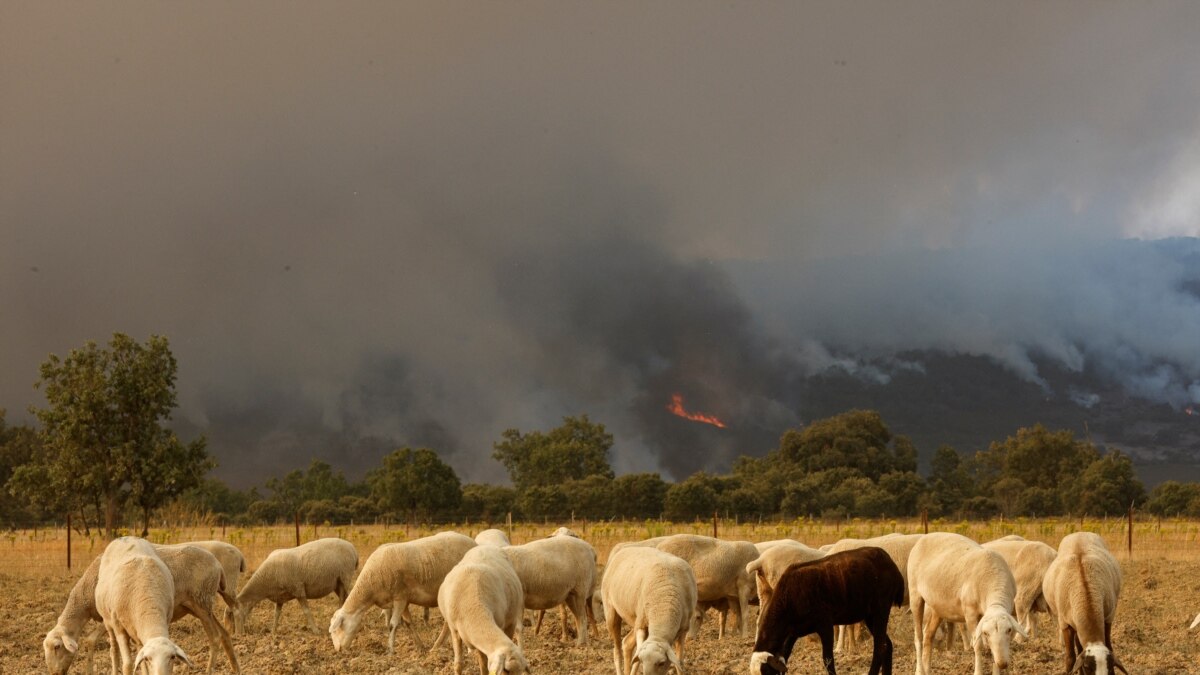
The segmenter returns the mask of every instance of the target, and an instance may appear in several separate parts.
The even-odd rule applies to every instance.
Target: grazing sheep
[[[477,650],[481,675],[510,675],[528,672],[528,664],[521,649],[513,640],[519,640],[524,606],[522,584],[507,557],[494,546],[478,546],[467,551],[462,560],[447,575],[438,592],[438,607],[445,620],[445,625],[450,637],[454,654],[453,673],[461,675],[463,670],[463,646]]]
[[[1066,536],[1061,540],[1057,555],[1046,572],[1043,581],[1043,593],[1052,615],[1057,616],[1067,673],[1079,672],[1088,675],[1108,675],[1113,668],[1129,675],[1112,650],[1111,631],[1122,582],[1120,567],[1099,536],[1089,532],[1077,532]]]
[[[736,612],[735,632],[739,635],[745,634],[745,623],[751,598],[755,595],[755,583],[753,575],[745,567],[759,556],[758,550],[752,542],[738,541],[727,541],[700,535],[679,534],[636,542],[629,542],[615,546],[609,556],[627,546],[642,547],[653,547],[684,559],[691,565],[697,584],[699,601],[714,606],[723,598],[727,598],[729,610]],[[697,611],[694,618],[693,635],[698,631],[702,621],[702,613]]]
[[[597,601],[597,594],[600,584],[599,565],[594,576],[593,586],[587,597],[585,608],[587,613],[589,626],[599,634],[599,627],[595,618],[597,613],[594,607]],[[577,533],[566,527],[560,527],[546,538],[567,536],[583,540]],[[534,635],[539,635],[544,618],[546,610],[538,610],[534,631]],[[569,608],[564,604],[559,607],[560,619],[565,622]],[[562,625],[564,641],[568,639],[566,625]],[[578,629],[578,621],[575,625]]]
[[[474,540],[476,544],[481,546],[486,545],[497,547],[501,547],[511,545],[510,539],[503,530],[493,528],[482,531],[475,536]]]
[[[683,675],[684,644],[697,604],[697,584],[692,568],[687,562],[674,555],[653,548],[626,547],[610,555],[601,587],[605,619],[613,645],[614,666],[617,675],[629,675],[635,666],[640,666],[646,675],[665,675],[672,666]],[[622,621],[629,624],[631,631],[625,642],[621,640]]]
[[[171,573],[147,541],[133,537],[121,537],[110,543],[101,556],[95,593],[97,611],[102,618],[109,638],[113,673],[119,672],[130,675],[145,662],[151,675],[170,675],[173,661],[179,659],[194,667],[185,652],[169,639],[168,628],[174,602],[175,591]],[[133,658],[130,653],[130,640],[138,641],[142,646]]]
[[[760,608],[756,628],[760,631],[766,608],[772,600],[775,587],[786,569],[794,563],[811,561],[825,557],[825,553],[791,540],[783,540],[763,552],[759,557],[747,564],[746,571],[755,577],[758,604]]]
[[[221,565],[225,576],[225,585],[220,594],[226,605],[224,616],[225,625],[229,633],[235,633],[241,630],[242,626],[237,624],[237,594],[241,576],[246,570],[246,562],[242,551],[232,544],[216,540],[203,541],[187,542],[187,544],[203,548],[213,555]]]
[[[998,552],[1005,560],[1013,574],[1016,584],[1015,615],[1031,638],[1036,637],[1036,623],[1035,612],[1049,612],[1043,593],[1043,577],[1057,553],[1053,547],[1041,542],[1025,540],[1012,534],[1004,538],[982,544],[983,547]]]
[[[763,609],[763,618],[750,661],[751,675],[776,675],[787,671],[786,663],[798,638],[815,632],[820,637],[824,664],[829,675],[835,675],[833,648],[833,626],[865,622],[875,641],[869,675],[891,674],[893,647],[887,631],[891,607],[903,605],[904,579],[891,557],[879,547],[862,547],[791,565],[779,579],[774,597]]]
[[[1014,633],[1024,635],[1023,629],[1013,616],[1016,588],[1012,573],[999,553],[983,548],[972,540],[954,533],[931,533],[922,537],[912,549],[908,563],[908,586],[910,606],[913,614],[915,653],[918,675],[930,675],[931,640],[941,621],[965,622],[967,631],[971,633],[975,659],[975,675],[983,674],[983,647],[986,639],[993,656],[993,675],[1008,667],[1010,659],[1010,641]],[[926,608],[930,609],[928,625],[924,622]]]
[[[351,589],[353,576],[358,562],[358,554],[353,544],[340,538],[323,538],[297,547],[272,551],[253,574],[237,595],[242,626],[259,601],[270,600],[276,604],[272,632],[277,630],[283,604],[291,600],[298,600],[304,612],[310,629],[315,633],[320,633],[308,603],[308,599],[318,599],[335,592],[343,605]]]
[[[574,536],[553,536],[517,546],[507,546],[500,549],[509,560],[522,584],[526,609],[544,610],[559,606],[567,606],[579,625],[577,644],[581,646],[588,644],[588,607],[596,576],[596,553],[590,544]],[[568,639],[566,620],[562,624],[562,637],[564,641]]]
[[[187,615],[195,616],[201,623],[210,642],[208,672],[212,673],[218,643],[225,652],[235,673],[240,672],[233,646],[228,634],[217,620],[212,606],[215,601],[214,595],[221,593],[224,575],[223,566],[208,552],[200,547],[187,544],[165,546],[150,545],[165,565],[173,578],[173,603],[170,621],[174,622]],[[55,626],[48,634],[43,644],[48,668],[52,675],[65,675],[72,663],[79,644],[79,637],[88,619],[102,621],[95,605],[95,592],[101,558],[95,558],[72,589],[68,601]],[[95,636],[83,641],[94,644]]]
[[[382,544],[367,558],[362,571],[342,606],[332,616],[329,629],[335,652],[348,649],[361,625],[364,614],[372,606],[390,609],[389,622],[388,654],[394,653],[395,632],[402,620],[419,649],[424,650],[424,644],[413,626],[408,608],[409,603],[424,607],[436,606],[438,591],[448,573],[462,558],[465,553],[476,546],[475,540],[455,532],[443,532],[409,542]]]
[[[55,625],[47,634],[43,642],[45,659],[50,675],[66,675],[80,647],[80,636],[89,619],[102,623],[102,618],[96,609],[95,602],[95,591],[100,561],[98,556],[88,567],[73,587]]]

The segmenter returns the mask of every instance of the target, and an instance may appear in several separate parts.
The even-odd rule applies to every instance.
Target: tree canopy
[[[609,464],[609,452],[613,444],[613,436],[606,431],[603,424],[592,423],[586,414],[578,417],[565,417],[562,425],[548,432],[534,431],[525,434],[514,428],[506,429],[502,435],[503,440],[494,444],[493,458],[502,463],[519,492],[535,487],[559,486],[568,481],[582,479],[597,474],[611,478],[615,476]]]
[[[213,463],[206,453],[203,436],[185,445],[165,425],[176,405],[175,387],[177,364],[165,336],[151,336],[143,345],[125,334],[115,333],[106,349],[90,341],[62,358],[53,354],[41,365],[38,386],[45,395],[47,407],[31,409],[41,424],[39,436],[45,452],[37,461],[19,468],[13,478],[16,489],[62,494],[65,507],[77,508],[91,501],[103,513],[106,533],[113,536],[122,511],[132,499],[146,512],[199,483]]]

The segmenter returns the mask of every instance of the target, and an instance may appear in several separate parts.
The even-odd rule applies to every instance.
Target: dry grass
[[[1121,659],[1136,674],[1197,672],[1191,655],[1200,636],[1185,629],[1200,606],[1200,523],[1189,521],[1135,522],[1133,558],[1127,555],[1125,520],[1019,520],[1005,522],[930,522],[930,531],[956,531],[982,542],[1012,533],[1054,544],[1064,535],[1082,528],[1102,534],[1122,564],[1126,579],[1113,640]],[[44,673],[40,642],[56,618],[77,575],[104,547],[103,539],[73,536],[72,571],[66,569],[65,533],[61,530],[16,531],[0,541],[0,673]],[[270,610],[261,606],[251,620],[251,633],[233,638],[245,673],[279,674],[356,673],[449,673],[450,650],[418,656],[402,632],[397,634],[397,655],[388,658],[384,625],[366,626],[348,654],[334,654],[327,636],[306,633],[299,608],[293,602],[286,607],[279,635],[269,635]],[[845,537],[866,537],[893,532],[920,532],[921,524],[911,521],[847,521],[833,524],[800,520],[780,523],[719,523],[720,537],[755,541],[791,537],[815,546]],[[558,642],[558,616],[549,616],[540,636],[527,632],[524,646],[536,673],[612,673],[611,645],[606,636],[581,649]],[[293,527],[155,529],[149,539],[159,543],[222,538],[241,547],[252,570],[274,548],[295,545]],[[751,637],[716,640],[715,621],[707,621],[701,639],[688,642],[688,675],[744,673],[752,645]],[[712,523],[579,522],[569,525],[596,546],[603,560],[614,543],[678,532],[712,534]],[[356,543],[364,560],[381,543],[406,540],[433,533],[436,528],[364,526],[310,527],[300,530],[305,541],[322,536],[339,536]],[[1061,664],[1053,625],[1043,617],[1039,637],[1014,649],[1014,673],[1059,673]],[[912,671],[912,625],[907,613],[896,612],[888,631],[895,644],[895,673]],[[188,618],[172,626],[172,634],[200,665],[208,659],[208,646],[198,622]],[[970,654],[955,650],[934,655],[935,673],[971,672]],[[821,672],[818,647],[802,642],[793,661],[793,672]],[[837,659],[841,672],[865,672],[869,663],[869,644]],[[560,524],[516,524],[511,534],[514,544],[545,536]],[[319,622],[326,621],[337,606],[333,596],[312,604]],[[431,640],[440,622],[435,609],[427,627],[418,619],[419,630]],[[487,524],[444,527],[474,535]],[[97,668],[107,668],[107,652],[98,654]],[[218,672],[229,672],[228,665],[218,660]]]

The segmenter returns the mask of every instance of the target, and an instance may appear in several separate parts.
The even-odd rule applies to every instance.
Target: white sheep
[[[212,673],[218,644],[224,650],[235,673],[240,670],[229,634],[222,628],[213,611],[215,595],[220,594],[224,578],[223,567],[212,554],[200,547],[186,544],[167,546],[151,545],[154,551],[164,563],[171,574],[174,588],[171,623],[187,615],[195,616],[201,623],[210,642],[208,672]],[[55,626],[47,635],[43,643],[48,668],[53,675],[64,675],[70,667],[79,645],[79,637],[88,619],[101,620],[95,605],[95,590],[99,574],[100,558],[95,558],[72,589],[68,601]],[[94,636],[83,641],[95,644]]]
[[[685,639],[692,623],[698,599],[696,579],[691,566],[679,557],[653,548],[625,547],[609,556],[601,588],[606,625],[613,643],[614,668],[617,675],[628,675],[639,665],[646,675],[665,675],[672,666],[682,675]],[[622,622],[628,623],[631,630],[625,641],[621,639]]]
[[[575,536],[560,535],[532,541],[518,546],[507,546],[500,549],[509,560],[522,583],[524,602],[527,609],[544,610],[559,606],[568,607],[578,623],[577,645],[586,645],[588,640],[588,608],[595,584],[597,561],[596,552],[590,544]],[[561,622],[563,640],[568,639],[566,620]]]
[[[755,578],[759,607],[759,613],[756,628],[760,627],[767,607],[772,598],[774,589],[783,573],[792,563],[806,562],[824,557],[826,553],[792,540],[782,540],[765,549],[759,557],[747,564],[746,571]]]
[[[1111,631],[1122,583],[1120,567],[1098,534],[1078,531],[1061,539],[1057,555],[1046,572],[1043,581],[1043,593],[1051,614],[1057,617],[1067,672],[1108,673],[1114,668],[1129,675],[1112,650]]]
[[[95,593],[97,610],[103,620],[109,639],[113,673],[131,674],[145,662],[151,675],[170,675],[174,659],[183,660],[190,668],[194,666],[184,651],[169,639],[168,631],[175,593],[172,575],[148,541],[134,537],[121,537],[110,543],[101,556]],[[133,658],[130,653],[130,640],[140,642],[142,646]]]
[[[475,536],[474,540],[477,545],[487,545],[497,547],[509,546],[512,543],[507,535],[503,530],[493,528],[482,531]]]
[[[276,604],[272,632],[277,630],[283,604],[291,600],[298,600],[305,614],[308,625],[314,633],[320,633],[308,603],[308,599],[318,599],[333,593],[337,594],[340,604],[344,603],[352,587],[353,576],[358,562],[358,554],[353,544],[340,538],[323,538],[293,548],[273,550],[262,562],[239,592],[237,598],[242,626],[259,601],[270,600]]]
[[[1015,615],[1031,638],[1036,637],[1036,623],[1035,612],[1049,612],[1043,593],[1043,580],[1046,572],[1057,553],[1053,547],[1039,541],[1029,541],[1015,535],[1010,535],[1006,537],[982,544],[983,547],[998,552],[1005,560],[1013,574],[1016,584]]]
[[[461,675],[463,668],[463,646],[477,650],[481,675],[510,675],[528,672],[528,664],[521,649],[514,641],[520,639],[524,601],[522,585],[508,558],[499,549],[489,546],[478,546],[467,551],[462,560],[447,575],[438,593],[438,607],[445,620],[445,627],[450,637],[454,654],[454,674]]]
[[[359,576],[344,603],[332,616],[328,629],[335,652],[348,649],[361,625],[364,614],[372,606],[389,609],[388,654],[394,653],[395,632],[402,620],[418,648],[424,651],[425,647],[412,623],[408,607],[411,603],[426,608],[436,606],[438,592],[447,574],[476,543],[470,537],[454,532],[443,532],[408,542],[382,544],[368,557]]]
[[[755,546],[761,554],[773,547],[780,544],[787,545],[797,544],[802,543],[792,539],[778,539],[755,543]]]
[[[691,565],[697,584],[699,601],[707,607],[728,607],[729,611],[736,612],[736,634],[745,634],[745,619],[748,615],[749,602],[755,593],[755,577],[745,567],[759,556],[758,550],[753,543],[744,541],[726,541],[701,535],[678,534],[635,542],[620,543],[611,550],[610,556],[626,547],[651,547],[681,557]],[[702,613],[698,611],[694,615],[693,635],[697,634],[703,619]]]
[[[237,595],[241,577],[246,570],[246,563],[244,555],[235,545],[217,540],[206,540],[202,541],[187,542],[187,544],[202,548],[212,554],[220,563],[225,575],[225,585],[220,594],[226,605],[224,620],[228,632],[235,633],[243,628],[236,622],[239,615],[237,608]]]
[[[922,537],[911,550],[907,570],[909,599],[913,616],[915,653],[918,675],[929,675],[933,635],[941,621],[965,622],[967,630],[972,636],[975,659],[975,675],[983,674],[983,647],[986,639],[992,653],[994,675],[1007,668],[1010,660],[1010,644],[1013,633],[1024,635],[1023,629],[1013,616],[1016,586],[1011,572],[1000,554],[982,547],[972,540],[954,533],[931,533]],[[925,609],[929,609],[928,626],[925,621]]]
[[[600,629],[595,617],[600,613],[594,609],[598,601],[598,591],[601,578],[598,565],[597,565],[592,588],[588,595],[585,606],[590,627],[599,633]],[[559,537],[571,537],[582,540],[579,534],[566,527],[559,527],[546,538]],[[568,639],[567,628],[565,623],[569,608],[566,604],[559,606],[560,618],[562,622],[562,635],[564,641]],[[538,609],[534,631],[534,635],[539,635],[546,611]],[[575,626],[579,628],[578,621]]]

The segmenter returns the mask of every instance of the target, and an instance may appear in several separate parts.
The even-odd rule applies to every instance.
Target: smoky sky
[[[67,5],[11,1],[0,10],[0,407],[26,420],[40,361],[115,332],[168,335],[180,364],[178,428],[207,435],[224,478],[244,486],[323,457],[356,476],[394,446],[433,446],[468,480],[500,480],[490,447],[505,428],[544,429],[583,412],[614,432],[617,471],[662,470],[675,477],[769,449],[784,429],[800,424],[797,379],[834,367],[886,381],[889,368],[921,368],[897,355],[924,348],[991,357],[1033,383],[1041,361],[1101,372],[1135,395],[1180,406],[1200,400],[1200,274],[1200,40],[1200,7],[1190,3],[733,3],[248,3]],[[730,423],[724,430],[671,417],[665,410],[671,394]]]

